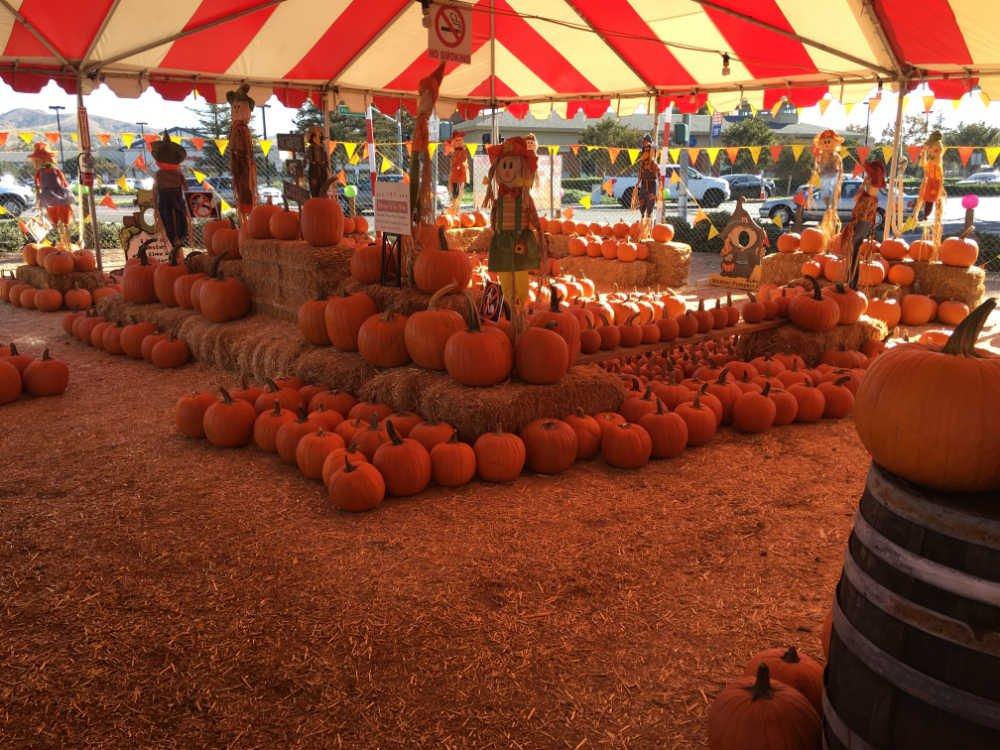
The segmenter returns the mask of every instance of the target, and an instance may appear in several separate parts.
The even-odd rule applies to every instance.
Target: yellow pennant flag
[[[262,152],[265,157],[268,156],[270,150],[271,150],[273,143],[270,139],[262,139],[258,141],[262,151]]]
[[[380,169],[380,173],[386,172],[390,170],[394,167],[393,163],[387,158],[383,157],[382,164]]]
[[[714,166],[716,163],[719,154],[721,150],[719,147],[710,147],[705,149],[705,151],[708,156],[710,163]]]
[[[960,108],[961,104],[961,99],[952,99],[952,104],[954,109],[957,110]]]
[[[73,143],[78,143],[79,139],[78,133],[74,131],[70,133],[70,137]]]
[[[851,112],[854,107],[854,103],[844,103],[843,105],[845,113],[845,115],[849,116]]]
[[[691,147],[686,149],[689,158],[690,164],[694,165],[697,161],[700,154],[701,149],[697,147]]]
[[[892,146],[882,146],[881,150],[885,162],[888,163],[892,158],[893,154],[893,150]]]
[[[561,147],[557,145],[547,145],[546,148],[551,157],[557,155]]]
[[[783,221],[781,212],[777,212],[774,216],[772,220],[774,224],[780,228],[784,227],[783,226]]]
[[[709,217],[707,215],[704,210],[699,208],[694,218],[693,223],[694,224],[700,223],[702,221],[709,221]]]
[[[772,118],[776,117],[781,110],[787,100],[783,97],[773,105],[770,111],[770,114]]]
[[[348,159],[348,163],[352,165],[356,165],[360,163],[361,157],[361,153],[357,151]]]
[[[195,178],[199,184],[203,183],[206,179],[206,175],[202,172],[194,168],[192,171]]]
[[[221,139],[215,139],[214,142],[218,150],[220,155],[224,155],[229,143],[229,139],[223,138]]]
[[[638,158],[640,154],[640,150],[638,149],[631,148],[627,150],[630,163],[634,165]]]
[[[708,232],[707,239],[711,240],[715,237],[719,236],[719,231],[715,227],[715,226],[710,224],[710,227]]]
[[[124,176],[121,176],[116,183],[118,187],[122,190],[128,190],[129,186]]]
[[[935,97],[933,94],[931,94],[922,96],[922,101],[925,113],[930,112],[932,108],[935,101]]]
[[[8,212],[6,208],[1,203],[0,205],[0,216],[6,215]]]
[[[428,153],[430,157],[434,157],[435,154],[438,149],[439,143],[437,142],[432,142],[428,144]]]
[[[749,146],[747,148],[755,165],[757,164],[762,150],[762,146]]]
[[[679,170],[671,170],[671,175],[669,180],[671,184],[675,184],[680,183]]]
[[[995,162],[997,158],[1000,153],[1000,147],[994,146],[988,146],[984,147],[984,151],[987,162],[991,165]]]
[[[225,214],[230,212],[234,209],[227,203],[225,199],[220,198],[220,210],[221,214]]]
[[[581,206],[585,209],[590,209],[592,204],[592,200],[591,195],[587,194],[580,198],[580,202]]]
[[[171,135],[170,138],[171,142],[172,142],[178,145],[181,145],[182,141],[182,136],[178,135]]]
[[[901,227],[901,231],[905,233],[911,231],[917,227],[917,221],[915,216],[911,214]]]
[[[980,90],[979,95],[983,106],[988,107],[991,102],[991,97],[984,91]]]
[[[19,138],[27,145],[31,145],[34,140],[36,134],[31,131],[20,131],[19,134]]]
[[[874,113],[881,102],[881,96],[873,96],[868,101],[869,111]]]
[[[793,144],[791,147],[794,159],[797,161],[800,157],[804,150],[805,146],[802,144]]]
[[[136,137],[136,135],[132,133],[122,133],[120,136],[123,144],[126,148],[130,148]]]
[[[355,143],[345,142],[343,144],[349,161],[354,158],[359,144]]]
[[[821,182],[819,176],[816,172],[813,172],[810,177],[808,181],[808,185],[812,187],[816,187],[820,186]]]
[[[474,142],[470,143],[466,143],[465,145],[470,155],[471,156],[475,156],[477,152],[479,144]]]
[[[672,163],[677,163],[679,160],[680,152],[680,148],[668,148],[668,154]]]

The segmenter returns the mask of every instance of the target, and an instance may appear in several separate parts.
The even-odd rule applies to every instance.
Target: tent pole
[[[655,158],[659,159],[660,149],[659,124],[659,119],[660,115],[658,105],[658,97],[655,90],[651,98],[654,118],[653,119],[653,146]],[[664,202],[662,199],[662,195],[658,195],[656,204],[657,206],[657,223],[663,223]]]
[[[89,125],[83,99],[83,77],[79,76],[77,80],[77,108],[79,144],[81,149],[81,153],[78,158],[78,179],[80,182],[82,191],[84,164],[93,165],[92,148]],[[93,248],[95,253],[98,271],[103,271],[103,263],[99,229],[94,191],[93,179],[88,187],[83,209],[88,210],[89,213],[94,244]],[[81,245],[85,245],[84,237],[81,233]],[[92,165],[89,170],[93,173]]]
[[[495,144],[499,143],[499,132],[495,90],[496,68],[496,54],[495,43],[496,39],[495,28],[495,0],[490,0],[490,93],[491,115],[492,119],[491,124],[491,143]]]
[[[898,169],[902,143],[902,127],[904,106],[903,102],[904,96],[909,80],[904,78],[899,83],[897,94],[897,108],[893,141],[893,155],[887,190],[887,200],[885,216],[883,226],[883,241],[889,238],[891,228],[894,224],[897,199],[895,194]]]

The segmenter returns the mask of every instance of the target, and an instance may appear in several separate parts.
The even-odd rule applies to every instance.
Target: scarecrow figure
[[[529,152],[535,155],[537,160],[538,145],[536,135],[530,131],[525,137],[526,144]],[[533,183],[533,187],[538,187],[539,183],[539,176],[536,168],[535,177]]]
[[[34,182],[37,202],[40,208],[44,208],[49,220],[55,227],[67,227],[71,219],[74,200],[64,173],[55,165],[56,157],[47,143],[34,143],[34,150],[28,157],[35,168]]]
[[[814,137],[814,168],[810,182],[811,186],[820,186],[820,195],[826,206],[826,210],[822,222],[822,227],[830,237],[839,230],[838,208],[843,171],[843,163],[839,151],[844,139],[832,130],[828,129]]]
[[[231,125],[228,149],[230,156],[230,167],[237,208],[241,221],[245,221],[257,200],[257,183],[256,166],[254,161],[252,136],[248,125],[256,102],[249,96],[249,84],[242,84],[237,90],[227,92],[227,100],[231,108]]]
[[[499,274],[505,298],[513,306],[527,301],[529,289],[528,271],[538,269],[541,264],[540,228],[536,209],[530,193],[537,167],[537,155],[529,149],[526,140],[521,137],[512,137],[499,144],[489,146],[487,150],[490,162],[484,206],[491,209],[491,226],[493,233],[489,249],[488,269]]]
[[[154,207],[171,247],[175,248],[187,244],[188,232],[188,220],[185,196],[185,179],[180,169],[180,165],[187,157],[186,150],[178,144],[173,142],[165,132],[162,139],[151,144],[151,152],[158,169],[153,179]]]
[[[918,219],[922,213],[924,218],[929,217],[938,205],[938,217],[946,194],[943,181],[943,154],[944,150],[941,131],[934,130],[929,136],[923,147],[919,163],[923,171],[923,176],[919,191],[919,200],[917,206]]]
[[[877,215],[879,191],[886,185],[886,171],[884,162],[876,158],[872,158],[864,164],[865,178],[855,197],[855,203],[850,221],[845,225],[841,237],[841,247],[845,253],[850,252],[850,280],[853,286],[857,276],[858,260],[858,252],[862,243],[873,231]]]
[[[330,164],[322,126],[311,126],[307,132],[305,158],[309,189],[311,197],[321,197],[323,193],[323,188],[330,176]]]
[[[449,210],[454,216],[460,213],[461,194],[469,180],[468,169],[469,154],[464,141],[464,131],[455,131],[450,139],[446,144],[446,154],[451,154],[451,163],[449,175],[449,189],[452,201]]]
[[[429,119],[434,110],[444,73],[444,63],[441,63],[430,75],[420,80],[418,87],[419,93],[412,142],[412,157],[410,169],[410,184],[411,206],[414,224],[426,223],[433,224],[433,208],[431,184],[430,156],[428,152],[429,140]]]
[[[652,220],[653,212],[663,187],[663,177],[653,149],[652,139],[648,134],[643,137],[640,156],[638,164],[637,183],[632,196],[632,208],[638,208],[640,215],[640,239],[645,239],[651,236]]]

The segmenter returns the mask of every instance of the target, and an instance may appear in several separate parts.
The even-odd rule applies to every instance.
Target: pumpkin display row
[[[938,261],[942,264],[965,269],[976,263],[979,253],[978,243],[971,237],[954,236],[943,239],[939,246],[923,239],[908,243],[904,238],[890,238],[880,242],[873,239],[867,239],[861,243],[860,252],[863,259],[878,256],[886,261]],[[779,236],[776,244],[779,252],[786,253],[801,252],[813,255],[829,254],[841,258],[848,254],[841,246],[840,233],[828,239],[825,233],[819,228],[809,226],[800,233],[787,232]]]
[[[15,344],[0,345],[0,405],[11,403],[17,400],[22,394],[37,397],[61,395],[68,387],[69,379],[69,368],[65,362],[51,357],[49,349],[45,348],[41,356],[37,358],[20,352]]]
[[[75,272],[89,272],[97,269],[96,257],[90,249],[82,249],[72,246],[29,243],[22,246],[22,257],[25,265],[42,267],[49,273],[55,275],[63,275]]]
[[[0,301],[6,302],[15,307],[37,310],[43,312],[54,312],[64,308],[71,310],[83,310],[95,304],[103,298],[120,293],[120,287],[114,283],[91,291],[75,285],[64,293],[56,289],[46,288],[38,289],[29,284],[17,281],[14,277],[0,277]]]
[[[62,326],[65,332],[80,341],[107,353],[146,361],[160,369],[170,369],[182,366],[192,359],[188,344],[171,333],[160,332],[152,322],[136,322],[124,326],[107,320],[92,307],[88,311],[68,313],[63,317]]]
[[[639,242],[643,237],[644,225],[637,221],[629,224],[621,220],[613,224],[606,222],[574,222],[570,214],[561,219],[547,219],[539,216],[539,221],[542,231],[554,235],[568,235],[571,239],[575,237],[583,240],[588,244],[594,240],[614,239],[620,241]],[[667,243],[673,239],[674,231],[670,224],[658,223],[651,227],[651,240],[661,243]],[[578,255],[591,253],[573,253],[571,243],[568,247],[570,254]]]

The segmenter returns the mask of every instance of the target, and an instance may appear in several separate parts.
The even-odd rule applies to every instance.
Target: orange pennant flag
[[[343,170],[339,170],[336,176],[337,182],[342,186],[347,184],[346,174]]]
[[[143,171],[147,171],[147,165],[145,160],[143,156],[139,155],[132,164],[133,168]]]
[[[577,156],[579,151],[580,145],[578,144],[574,144],[570,146],[571,151],[574,156]]]
[[[408,155],[412,155],[412,141],[405,141],[404,144],[406,151]]]
[[[108,146],[112,136],[108,133],[99,133],[97,136],[99,142],[104,146]]]
[[[619,147],[608,147],[608,151],[609,157],[611,164],[614,164],[621,150]]]
[[[328,155],[332,155],[337,146],[339,142],[334,140],[329,140],[331,141],[327,141],[327,147]]]
[[[147,146],[147,147],[151,147],[153,143],[160,139],[155,133],[151,134],[144,134],[143,138]]]
[[[8,139],[9,133],[8,131],[0,131],[0,147],[4,147],[6,144]]]
[[[56,131],[50,131],[45,133],[45,137],[50,143],[55,144],[59,141],[59,133]]]
[[[115,208],[116,206],[115,202],[110,194],[105,194],[105,195],[100,202],[100,205],[109,208]]]
[[[695,165],[697,162],[701,149],[697,147],[690,147],[686,149],[688,155],[690,164]]]
[[[971,155],[975,147],[967,146],[958,146],[957,150],[959,157],[963,166],[967,166]]]
[[[769,147],[769,151],[772,162],[776,163],[780,160],[781,152],[783,147],[780,145],[773,145]]]
[[[203,149],[205,141],[203,137],[193,136],[190,140],[194,148],[199,151]]]
[[[922,146],[917,145],[906,146],[907,155],[909,160],[912,164],[916,164],[918,161],[922,150]]]
[[[734,164],[738,157],[740,147],[726,147],[726,153],[727,157],[731,165]]]

